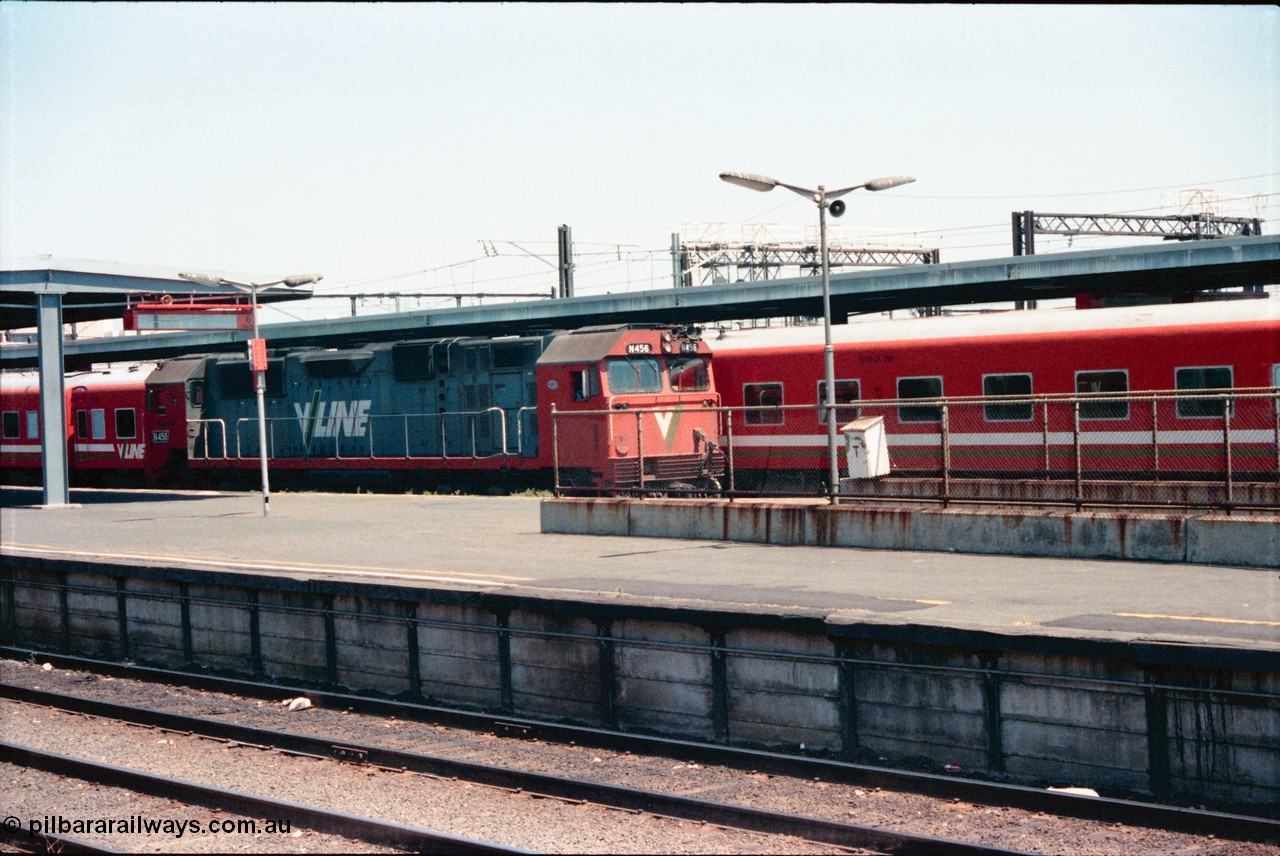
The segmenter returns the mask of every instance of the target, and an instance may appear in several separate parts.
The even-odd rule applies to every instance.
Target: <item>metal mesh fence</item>
[[[556,490],[581,493],[662,491],[690,495],[723,492],[727,467],[722,430],[723,413],[720,409],[682,404],[678,406],[558,412],[553,414],[553,447]]]
[[[1280,507],[1280,390],[1255,390],[919,399],[869,400],[836,406],[838,426],[879,418],[888,457],[888,473],[882,476],[849,480],[849,435],[838,434],[839,494],[858,497],[988,501],[1035,500],[1078,505],[1095,504]],[[673,450],[659,423],[675,421],[675,411],[648,411],[658,424],[632,410],[555,413],[557,454],[568,455],[557,460],[557,488],[631,489],[675,495],[714,492],[732,497],[831,497],[828,441],[822,408],[808,405],[683,409],[683,420],[703,419],[701,441]],[[660,458],[682,453],[686,467],[677,477]],[[629,480],[615,477],[626,466],[633,474]],[[593,454],[597,464],[583,464]]]

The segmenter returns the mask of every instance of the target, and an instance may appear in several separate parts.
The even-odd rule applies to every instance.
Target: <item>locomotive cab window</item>
[[[860,400],[860,381],[835,379],[834,395],[837,424],[845,424],[860,417],[860,408],[847,406]],[[826,424],[826,380],[820,380],[817,387],[817,413],[819,423]]]
[[[690,392],[705,391],[710,389],[710,377],[707,358],[698,356],[673,356],[668,359],[668,368],[671,390],[678,392]]]
[[[162,415],[167,414],[167,409],[165,397],[159,389],[149,386],[146,391],[147,397],[147,410]]]
[[[583,401],[601,394],[600,378],[597,368],[593,366],[573,372],[573,388],[575,401]]]
[[[34,411],[28,411],[26,415],[27,419],[27,438],[32,440],[39,439],[39,423],[38,412]]]
[[[897,382],[897,397],[901,399],[924,398],[940,398],[943,394],[943,381],[941,377],[916,377],[912,378],[899,378]],[[897,409],[899,422],[908,423],[941,422],[941,408],[936,406],[902,406]]]
[[[82,439],[87,439],[89,435],[89,429],[88,412],[85,410],[78,410],[76,413],[76,437]]]
[[[1032,376],[1028,373],[1018,374],[988,375],[983,377],[983,396],[1030,396],[1032,392]],[[1033,405],[1030,401],[1006,404],[984,404],[984,418],[988,421],[1031,421],[1033,417]]]
[[[93,409],[90,411],[91,431],[91,439],[97,440],[106,439],[105,409]]]
[[[1087,371],[1077,372],[1075,386],[1077,394],[1101,393],[1124,394],[1129,390],[1127,370],[1106,370],[1104,371]],[[1081,419],[1129,419],[1129,406],[1127,400],[1112,400],[1090,401],[1080,401],[1079,414]]]
[[[20,436],[19,432],[20,422],[18,411],[5,411],[3,414],[3,433],[2,435],[4,439],[16,439]]]
[[[607,374],[609,390],[613,394],[657,393],[663,390],[661,367],[657,359],[645,357],[614,358],[607,362]]]
[[[757,407],[779,408],[771,410],[746,410],[744,421],[746,425],[780,425],[784,423],[784,415],[781,409],[783,402],[783,385],[779,383],[756,383],[752,384],[744,384],[743,391],[744,406]]]
[[[114,410],[116,439],[134,439],[136,436],[136,411],[132,408],[122,408]]]
[[[1195,393],[1201,390],[1231,389],[1232,385],[1232,368],[1228,366],[1215,366],[1213,367],[1190,367],[1175,369],[1175,389],[1181,392]],[[1177,403],[1177,415],[1182,418],[1222,417],[1224,410],[1224,399],[1210,397],[1205,399],[1179,399]]]

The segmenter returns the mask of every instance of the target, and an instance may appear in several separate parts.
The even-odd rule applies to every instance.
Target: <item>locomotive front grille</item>
[[[717,451],[713,454],[708,466],[704,470],[705,456],[696,454],[646,457],[643,462],[646,485],[651,484],[655,485],[673,482],[696,482],[699,478],[708,477],[722,478],[725,472],[725,457]],[[640,482],[639,475],[639,462],[635,459],[614,461],[612,469],[612,486],[617,487],[638,487]]]

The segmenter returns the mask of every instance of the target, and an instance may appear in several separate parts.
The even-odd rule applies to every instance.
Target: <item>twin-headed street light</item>
[[[193,273],[178,273],[182,279],[206,285],[233,287],[251,295],[253,332],[248,348],[251,369],[253,373],[257,407],[263,513],[264,517],[269,515],[269,505],[270,495],[268,473],[264,393],[267,364],[265,341],[259,337],[258,316],[258,290],[277,285],[283,285],[293,288],[318,282],[323,276],[318,274],[300,274],[262,283],[240,282],[225,278]]]
[[[834,503],[839,487],[839,474],[835,396],[834,352],[832,343],[829,268],[826,216],[829,207],[833,216],[840,216],[846,207],[838,198],[859,188],[877,192],[916,181],[913,177],[903,176],[879,178],[858,184],[827,191],[823,185],[810,189],[782,182],[765,176],[736,172],[720,173],[721,180],[760,192],[769,192],[775,187],[782,187],[809,198],[817,204],[819,212],[822,295],[824,332],[825,418],[827,433],[829,476],[829,496]]]

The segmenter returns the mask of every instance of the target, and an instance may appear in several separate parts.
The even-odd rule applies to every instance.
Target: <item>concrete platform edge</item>
[[[740,541],[780,545],[837,547],[1204,564],[1270,569],[1280,568],[1280,516],[1243,516],[957,508],[953,509],[882,506],[671,500],[556,498],[541,502],[541,531],[545,533],[679,538],[718,541]]]

